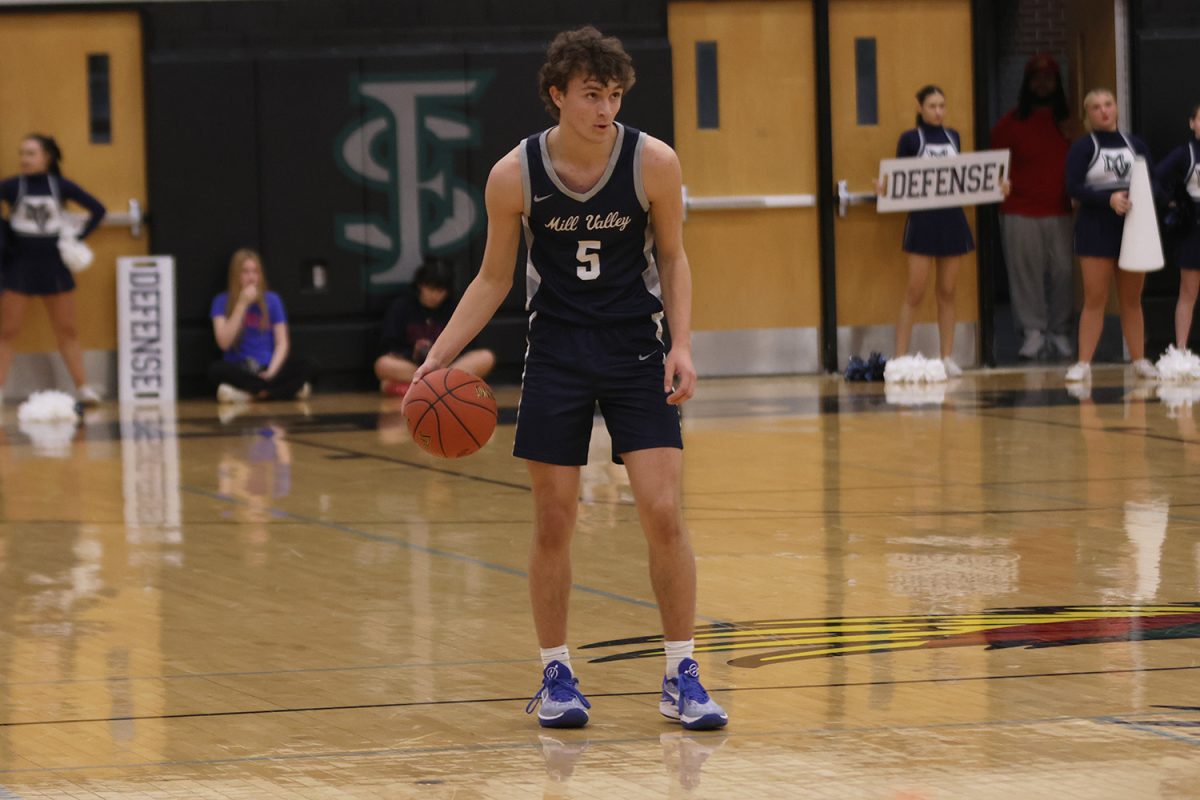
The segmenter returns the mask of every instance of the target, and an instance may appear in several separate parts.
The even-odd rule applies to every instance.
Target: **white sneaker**
[[[941,358],[947,376],[952,378],[961,376],[963,372],[962,368],[950,357]]]
[[[1132,367],[1134,372],[1137,377],[1148,379],[1157,379],[1159,376],[1159,372],[1155,366],[1146,358],[1142,358],[1132,362]]]
[[[102,397],[96,388],[88,384],[85,384],[77,388],[77,397],[80,403],[88,407],[98,406],[102,401]]]
[[[295,395],[296,400],[306,400],[312,395],[312,387],[309,382],[305,382],[297,392]]]
[[[229,384],[223,383],[219,385],[217,392],[217,401],[220,403],[247,403],[251,401],[252,397],[248,392],[238,389]]]
[[[1090,362],[1079,361],[1067,370],[1065,380],[1070,383],[1090,382],[1091,374]]]

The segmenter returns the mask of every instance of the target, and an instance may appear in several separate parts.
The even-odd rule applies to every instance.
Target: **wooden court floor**
[[[658,624],[630,491],[599,426],[584,475],[571,614],[573,661],[594,707],[589,728],[549,734],[522,711],[541,678],[524,585],[531,502],[524,467],[510,457],[515,391],[500,392],[506,420],[484,452],[462,461],[435,461],[407,442],[396,407],[371,396],[331,396],[220,415],[212,402],[183,402],[174,416],[146,407],[122,417],[113,405],[91,413],[78,431],[23,430],[11,405],[4,410],[0,466],[0,798],[794,798],[1180,798],[1200,796],[1200,443],[1200,390],[1136,385],[1119,368],[1099,369],[1089,397],[1068,395],[1058,371],[980,372],[924,394],[822,378],[706,381],[685,414],[686,507],[699,559],[699,659],[708,685],[732,716],[721,733],[685,733],[658,715]]]

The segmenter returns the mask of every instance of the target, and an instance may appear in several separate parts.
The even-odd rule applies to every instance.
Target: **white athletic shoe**
[[[1138,378],[1153,379],[1159,378],[1159,370],[1147,358],[1142,358],[1132,362],[1132,367],[1135,374]]]
[[[301,401],[306,400],[312,395],[312,387],[309,382],[305,382],[294,396],[296,400],[300,400]]]
[[[952,357],[946,357],[942,359],[947,377],[953,378],[961,376],[963,372],[962,368],[956,363]]]
[[[1091,373],[1090,362],[1079,361],[1067,370],[1065,378],[1066,382],[1071,383],[1079,383],[1091,381]]]
[[[102,398],[98,390],[89,384],[85,384],[77,388],[77,398],[84,406],[91,407],[97,406],[102,402]]]
[[[238,389],[229,384],[223,383],[219,385],[217,392],[217,401],[220,403],[247,403],[251,401],[252,397],[248,392]]]

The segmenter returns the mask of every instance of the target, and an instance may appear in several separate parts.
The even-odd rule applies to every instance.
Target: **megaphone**
[[[1135,272],[1149,272],[1161,269],[1165,264],[1148,168],[1144,156],[1135,156],[1129,189],[1130,209],[1125,216],[1121,247],[1118,262],[1120,269]]]

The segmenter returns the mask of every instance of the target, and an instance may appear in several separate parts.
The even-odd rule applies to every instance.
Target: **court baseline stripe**
[[[445,745],[441,746],[277,754],[209,759],[174,760],[123,764],[104,764],[0,769],[0,774],[63,773],[91,770],[126,770],[183,766],[213,766],[231,764],[330,759],[427,756],[454,753],[489,753],[540,749],[540,743],[529,741]],[[1121,723],[1121,727],[1133,727],[1124,723],[1121,715],[1091,716],[1060,716],[1026,719],[983,720],[967,722],[935,723],[923,725],[892,725],[852,727],[796,728],[750,732],[742,732],[737,729],[708,732],[703,738],[723,741],[731,738],[744,739],[777,739],[783,736],[811,736],[857,734],[886,730],[894,733],[982,728],[1027,727],[1059,723],[1082,722]],[[585,741],[591,746],[661,743],[663,734],[638,737],[587,737]],[[1129,712],[1126,716],[1139,716],[1138,712]]]
[[[1110,716],[1097,718],[1097,721],[1115,724],[1125,728],[1136,730],[1194,746],[1200,746],[1200,737],[1179,734],[1151,725],[1133,722]]]
[[[9,728],[77,724],[92,724],[134,721],[217,718],[223,717],[384,709],[520,702],[528,702],[528,696],[440,700],[428,700],[401,702],[228,711],[198,712],[155,715],[138,715],[52,720],[36,720],[16,722],[0,722],[0,728]],[[708,688],[709,693],[736,693],[770,691],[913,685],[923,685],[1001,680],[1092,676],[1200,670],[1200,664],[1180,666],[1081,671],[972,676],[949,678],[924,678],[874,681],[857,681],[749,687]],[[589,698],[660,696],[660,690],[628,692],[588,693]]]

